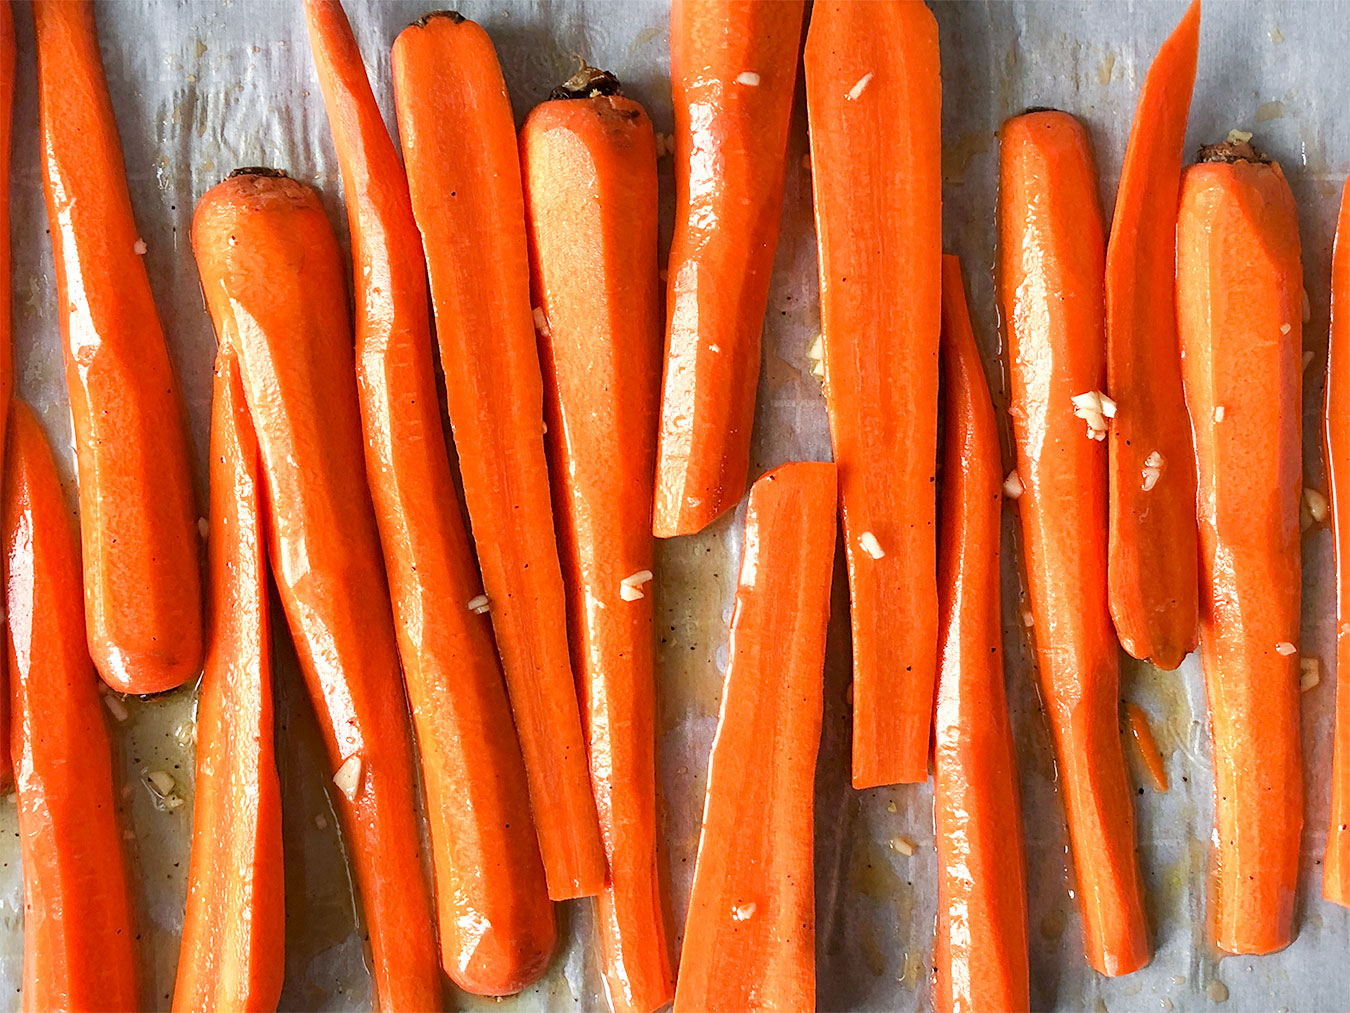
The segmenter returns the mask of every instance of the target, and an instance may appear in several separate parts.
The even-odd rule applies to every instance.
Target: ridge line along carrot
[[[936,19],[920,0],[866,4],[827,0],[815,4],[804,54],[819,254],[825,388],[834,458],[839,466],[842,519],[849,579],[853,652],[852,782],[855,788],[926,780],[937,661],[937,601],[935,528],[938,352],[941,317],[941,168],[939,51]]]
[[[3,475],[3,460],[8,409],[13,388],[12,330],[12,284],[10,230],[10,171],[16,53],[12,5],[7,1],[0,4],[0,475]],[[0,650],[0,790],[7,790],[13,782],[13,765],[10,747],[10,697],[5,670],[5,652]]]

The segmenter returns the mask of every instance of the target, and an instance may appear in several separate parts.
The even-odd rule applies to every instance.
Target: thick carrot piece
[[[1132,799],[1118,723],[1118,654],[1107,601],[1106,405],[1098,398],[1106,376],[1103,293],[1104,241],[1093,160],[1086,131],[1071,115],[1054,111],[1023,114],[1004,123],[1001,147],[999,289],[1009,345],[1012,421],[1023,494],[1018,502],[1041,693],[1057,757],[1083,919],[1085,952],[1090,964],[1104,975],[1122,975],[1144,966],[1151,958],[1135,847]]]
[[[674,1009],[678,1011],[814,1010],[815,1006],[814,795],[814,778],[823,711],[823,669],[833,563],[837,488],[835,465],[819,463],[786,463],[758,480],[750,490],[742,563],[730,633],[730,660],[709,767],[704,814],[681,957]]]
[[[940,666],[935,719],[934,804],[938,862],[938,893],[934,1005],[938,1012],[1029,1009],[1028,925],[1024,847],[1019,804],[1017,767],[1004,683],[1000,610],[1001,456],[992,400],[970,322],[959,259],[943,257],[942,358],[946,394],[944,484],[941,492],[940,611]]]
[[[352,30],[338,0],[306,0],[310,37],[343,175],[356,278],[356,368],[368,474],[390,589],[404,675],[419,742],[435,873],[442,966],[459,987],[476,994],[501,995],[517,992],[544,973],[557,933],[529,805],[524,768],[488,618],[472,608],[483,586],[460,515],[436,391],[424,255],[398,154],[376,103]]]
[[[281,795],[274,755],[271,641],[261,498],[261,463],[234,349],[226,344],[218,351],[212,403],[208,561],[207,653],[198,702],[196,779],[188,895],[173,1002],[174,1011],[276,1009],[283,983],[285,930]]]
[[[11,302],[11,253],[9,235],[10,154],[15,76],[16,49],[12,7],[7,0],[0,3],[0,474],[2,474],[8,407],[13,387]],[[13,782],[13,767],[10,745],[9,691],[5,679],[5,653],[0,651],[0,790],[6,790]]]
[[[813,7],[805,57],[819,259],[826,401],[839,482],[850,590],[853,661],[852,783],[856,788],[926,780],[938,650],[935,521],[938,355],[941,314],[941,166],[939,58],[936,20],[921,0],[893,0],[866,4],[829,0]]]
[[[1201,643],[1213,742],[1217,829],[1216,944],[1227,952],[1259,954],[1279,949],[1291,942],[1302,816],[1299,665],[1296,651],[1300,633],[1301,361],[1302,269],[1295,202],[1279,166],[1262,158],[1247,144],[1226,144],[1205,150],[1205,161],[1185,171],[1177,230],[1177,306],[1186,397],[1194,433],[1198,478],[1202,595],[1200,605]]]
[[[193,246],[206,300],[220,342],[235,350],[263,465],[268,557],[325,741],[337,791],[332,792],[371,938],[375,984],[382,1010],[439,1009],[442,999],[430,897],[422,866],[412,744],[375,519],[366,487],[345,276],[336,239],[315,191],[278,173],[246,169],[206,192],[193,217]]]
[[[430,14],[400,33],[392,53],[398,119],[414,214],[423,237],[452,428],[473,535],[529,781],[529,791],[550,897],[561,899],[598,894],[605,884],[605,860],[591,788],[580,710],[568,652],[565,597],[552,515],[543,433],[543,386],[532,317],[519,155],[510,103],[492,42],[480,26],[454,13]]]
[[[666,357],[659,433],[653,530],[661,538],[697,532],[737,504],[745,488],[760,362],[760,343],[781,216],[788,141],[805,5],[800,0],[671,0],[671,75],[675,123],[676,223],[668,260]]]
[[[90,653],[104,681],[120,692],[151,693],[172,689],[199,673],[203,655],[203,622],[197,527],[182,401],[144,266],[144,247],[134,222],[119,138],[100,57],[92,3],[38,0],[33,6],[37,42],[39,103],[45,186],[78,465],[87,633]]]
[[[651,581],[653,564],[652,503],[661,352],[661,297],[658,278],[656,149],[652,125],[641,105],[620,95],[614,77],[585,67],[526,119],[520,142],[535,301],[543,315],[540,342],[544,368],[549,441],[574,667],[580,680],[594,792],[610,875],[599,897],[599,926],[607,991],[614,1010],[650,1013],[672,1000],[674,987],[658,852],[654,655]]]
[[[13,710],[12,743],[15,765],[25,898],[22,1004],[25,1010],[99,1009],[128,1010],[143,1008],[138,992],[135,941],[121,834],[117,823],[112,754],[96,675],[85,645],[79,546],[51,453],[36,417],[25,403],[15,400],[10,409],[2,511],[6,624]]]
[[[1129,654],[1173,670],[1196,645],[1199,578],[1198,530],[1195,515],[1196,479],[1190,425],[1184,401],[1176,333],[1175,284],[1175,227],[1189,104],[1196,71],[1201,2],[1194,0],[1181,22],[1156,55],[1141,92],[1122,171],[1106,258],[1107,391],[1118,407],[1110,429],[1108,475],[1109,505],[1108,581],[1110,609],[1120,643]]]

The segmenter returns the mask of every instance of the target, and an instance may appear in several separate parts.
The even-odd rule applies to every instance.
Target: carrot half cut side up
[[[745,488],[760,362],[760,344],[780,223],[804,6],[800,0],[673,0],[671,7],[671,76],[675,126],[676,223],[668,260],[666,353],[658,444],[653,530],[661,538],[701,531],[738,502]]]
[[[35,415],[24,402],[15,400],[10,407],[2,508],[6,626],[12,695],[12,730],[24,888],[24,959],[22,1001],[24,1010],[93,1009],[135,1010],[143,1007],[138,991],[136,950],[122,837],[117,821],[112,752],[96,675],[85,645],[79,545],[51,452]]]
[[[819,259],[825,390],[834,456],[838,466],[850,594],[853,653],[852,783],[856,788],[927,780],[938,643],[935,520],[938,361],[941,320],[941,166],[939,50],[936,19],[920,0],[890,0],[869,4],[824,0],[813,7],[805,57]]]
[[[0,474],[3,474],[3,458],[8,409],[13,388],[12,336],[11,302],[12,296],[10,230],[10,156],[15,78],[16,48],[12,6],[8,1],[0,3]],[[13,766],[10,744],[9,692],[5,679],[5,655],[0,651],[0,790],[5,790],[12,784]]]
[[[1226,143],[1203,150],[1202,161],[1185,172],[1177,230],[1177,302],[1185,391],[1195,439],[1201,555],[1201,643],[1214,753],[1217,875],[1213,905],[1219,949],[1256,955],[1277,950],[1291,942],[1302,819],[1299,663],[1301,552],[1299,522],[1301,492],[1302,274],[1296,203],[1280,168],[1244,143]]]
[[[981,357],[970,323],[959,259],[943,257],[942,360],[946,394],[944,483],[941,494],[940,608],[940,669],[935,717],[934,799],[938,865],[938,893],[934,1007],[942,1013],[960,1010],[1025,1010],[1029,1008],[1028,924],[1024,847],[1019,804],[1016,759],[1006,697],[1001,646],[1000,575],[1002,468],[996,421]]]
[[[1149,963],[1150,951],[1135,844],[1132,795],[1118,723],[1118,647],[1108,608],[1107,575],[1106,403],[1100,398],[1106,375],[1103,292],[1104,240],[1093,158],[1085,128],[1067,113],[1048,111],[1017,116],[1004,124],[1001,141],[999,289],[1009,346],[1012,418],[1018,473],[1026,491],[1017,500],[1041,694],[1055,749],[1083,918],[1085,954],[1092,966],[1105,975],[1124,975]]]
[[[676,1011],[809,1010],[815,1009],[814,778],[823,711],[823,671],[834,549],[837,485],[834,464],[794,463],[781,466],[756,481],[749,495],[743,556],[730,633],[730,659],[709,766],[705,806],[674,1004]]]

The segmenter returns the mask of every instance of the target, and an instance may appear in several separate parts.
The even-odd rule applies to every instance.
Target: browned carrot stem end
[[[241,167],[232,171],[226,178],[231,179],[246,176],[253,176],[284,179],[289,178],[288,174],[282,170],[265,167]]]
[[[1249,162],[1267,164],[1272,160],[1250,144],[1250,134],[1244,139],[1238,137],[1236,130],[1226,141],[1211,145],[1201,146],[1197,160],[1202,163],[1228,163]]]
[[[581,65],[577,72],[550,92],[550,99],[555,100],[581,99],[603,96],[614,96],[622,94],[620,80],[610,72],[591,66],[582,58],[578,57]]]
[[[452,23],[457,24],[461,23],[467,20],[464,16],[457,11],[447,10],[430,12],[412,21],[409,27],[424,28],[434,19],[439,18],[444,18],[449,19]]]

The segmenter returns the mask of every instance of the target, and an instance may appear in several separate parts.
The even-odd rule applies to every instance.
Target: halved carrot
[[[1106,975],[1126,974],[1147,964],[1150,954],[1135,845],[1132,799],[1118,723],[1118,656],[1107,600],[1106,409],[1099,399],[1106,373],[1103,294],[1104,236],[1092,154],[1085,129],[1069,114],[1045,110],[1016,117],[1004,124],[1001,149],[999,287],[1009,346],[1012,419],[1019,477],[1026,491],[1017,500],[1042,697],[1055,747],[1083,918],[1085,952],[1092,966]]]
[[[1296,204],[1279,166],[1259,156],[1247,143],[1209,147],[1184,176],[1177,232],[1177,306],[1186,397],[1194,433],[1198,475],[1202,594],[1200,604],[1201,643],[1213,740],[1217,828],[1216,941],[1221,950],[1265,954],[1291,942],[1302,818],[1299,666],[1296,651],[1300,633],[1301,343],[1302,275]]]
[[[1194,454],[1183,392],[1176,334],[1174,236],[1189,104],[1196,71],[1200,15],[1200,0],[1194,0],[1180,24],[1159,50],[1141,90],[1122,171],[1106,258],[1107,391],[1119,407],[1110,430],[1108,476],[1109,504],[1108,578],[1110,610],[1121,645],[1134,657],[1148,659],[1163,669],[1175,669],[1196,644],[1199,577]]]
[[[825,388],[834,456],[839,468],[842,516],[850,588],[853,659],[852,783],[856,788],[926,780],[938,644],[935,524],[938,352],[941,317],[941,159],[938,33],[934,16],[920,0],[859,4],[842,0],[822,0],[813,7],[805,57],[820,272]]]
[[[13,387],[11,299],[11,257],[9,224],[10,158],[16,53],[12,6],[8,1],[0,3],[0,473],[3,473],[3,457],[8,408]],[[13,767],[10,746],[9,692],[5,680],[5,653],[0,651],[0,790],[8,789],[13,780]]]
[[[1146,712],[1138,704],[1128,703],[1125,708],[1129,731],[1136,745],[1140,759],[1155,791],[1166,792],[1169,786],[1167,773],[1162,756],[1152,732]]]
[[[742,563],[730,633],[730,660],[709,767],[703,821],[684,937],[674,1008],[678,1011],[805,1010],[815,1009],[814,780],[823,709],[823,668],[833,565],[837,493],[835,465],[791,462],[756,480],[749,495]]]
[[[594,895],[604,888],[605,866],[566,631],[566,603],[553,522],[543,437],[543,387],[532,318],[519,156],[510,103],[492,42],[480,26],[450,12],[421,18],[400,34],[393,48],[393,71],[399,124],[414,214],[423,236],[451,422],[474,539],[529,780],[529,792],[550,895],[555,899]]]
[[[95,673],[85,643],[78,540],[51,453],[36,416],[23,401],[11,402],[2,509],[6,624],[13,707],[13,739],[24,888],[24,959],[22,1001],[25,1010],[97,1009],[130,1010],[142,1008],[137,981],[137,956],[121,834],[118,826],[111,749]]]
[[[653,528],[659,538],[698,532],[737,503],[745,489],[760,360],[760,343],[781,216],[789,129],[794,98],[804,5],[800,0],[671,0],[671,76],[675,122],[676,224],[668,258],[666,355],[659,434]]]
[[[527,221],[531,240],[533,288],[543,325],[539,333],[544,370],[549,439],[574,668],[580,681],[595,796],[610,874],[599,899],[599,924],[607,991],[614,1009],[648,1013],[670,1002],[674,988],[659,860],[655,756],[655,684],[651,580],[653,567],[652,504],[661,350],[661,300],[658,277],[656,148],[652,126],[641,105],[618,94],[617,79],[585,66],[580,73],[529,114],[520,137]]]
[[[338,0],[306,0],[310,37],[343,175],[356,279],[356,371],[365,440],[365,456],[391,594],[403,668],[419,743],[436,879],[442,965],[458,986],[472,993],[498,995],[516,992],[543,974],[554,946],[556,932],[528,798],[524,768],[488,619],[472,607],[483,586],[460,514],[442,426],[433,363],[425,262],[402,166],[371,89],[356,41]]]
[[[938,864],[938,892],[934,1004],[937,1011],[1029,1009],[1028,926],[1024,846],[1019,805],[1017,767],[1004,683],[1000,614],[1001,456],[994,412],[982,361],[969,320],[960,261],[949,255],[943,258],[942,356],[945,391],[945,439],[939,565],[941,662],[935,716],[934,803]]]
[[[173,1003],[174,1011],[275,1009],[281,992],[284,970],[285,920],[280,787],[274,757],[271,639],[262,513],[262,479],[258,445],[247,410],[235,350],[226,344],[218,351],[212,404],[208,562],[207,651],[197,710],[197,755],[189,886]]]
[[[100,56],[92,3],[37,0],[33,6],[37,42],[39,103],[45,186],[79,474],[87,635],[90,653],[104,681],[120,692],[153,693],[171,689],[199,674],[203,654],[203,626],[197,525],[184,416],[177,381],[154,304],[129,197],[121,148]]]
[[[334,773],[333,800],[342,824],[371,939],[376,990],[382,1009],[438,1009],[442,1000],[431,903],[422,864],[412,744],[374,514],[366,487],[345,279],[338,244],[315,191],[276,172],[244,169],[207,192],[193,216],[193,246],[206,299],[220,343],[234,348],[263,463],[268,555]]]

